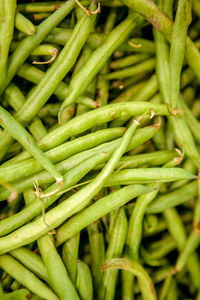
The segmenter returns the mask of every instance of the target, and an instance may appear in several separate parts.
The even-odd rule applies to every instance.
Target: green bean
[[[200,155],[198,150],[196,146],[192,135],[190,130],[187,125],[187,124],[183,118],[178,116],[176,117],[171,116],[170,119],[170,121],[172,125],[173,131],[177,144],[183,147],[186,154],[189,158],[191,158],[194,163],[198,168],[200,164]]]
[[[110,68],[113,69],[119,69],[130,66],[130,65],[134,65],[141,62],[142,61],[148,58],[149,56],[148,54],[138,53],[140,54],[130,55],[128,56],[111,62],[110,64]]]
[[[149,190],[149,188],[144,186],[138,185],[130,185],[119,190],[109,195],[102,198],[75,216],[74,216],[57,230],[56,241],[57,245],[59,245],[68,239],[81,230],[89,224],[97,220],[111,211],[123,205],[132,199],[140,194],[147,193]]]
[[[37,276],[43,280],[47,282],[49,282],[49,279],[47,271],[45,266],[42,260],[39,255],[36,254],[27,248],[26,247],[22,247],[11,251],[10,254],[19,261],[32,272]]]
[[[164,150],[162,151],[157,151],[150,153],[141,154],[137,154],[134,156],[126,156],[122,157],[119,163],[116,167],[116,169],[122,168],[123,167],[127,169],[128,168],[133,168],[140,167],[144,165],[154,166],[161,165],[169,161],[177,156],[177,153],[174,151],[170,151]],[[103,165],[98,165],[93,169],[97,170],[101,169],[104,165],[102,164]]]
[[[34,49],[31,54],[33,56],[42,56],[47,55],[52,57],[47,61],[39,62],[34,60],[32,63],[33,64],[47,64],[53,62],[56,58],[58,54],[58,49],[54,45],[46,44],[41,44]]]
[[[18,10],[21,12],[27,13],[44,12],[52,12],[60,8],[64,3],[64,1],[58,1],[60,2],[55,1],[57,2],[50,2],[52,3],[47,2],[41,3],[42,2],[32,3],[19,4],[18,6]]]
[[[32,123],[28,126],[30,132],[35,139],[37,141],[38,141],[42,138],[47,134],[47,131],[42,122],[39,118],[35,118]]]
[[[64,28],[57,27],[53,29],[51,33],[49,33],[45,40],[45,42],[50,43],[61,45],[65,45],[68,40],[69,39],[72,32],[72,31],[73,30]],[[97,33],[93,32],[88,38],[86,42],[90,47],[94,49],[100,46],[105,40],[107,36],[106,34],[102,33]]]
[[[31,21],[25,17],[19,12],[17,12],[15,18],[15,27],[20,31],[26,34],[26,35],[30,35],[30,36],[34,35],[35,31],[35,28]]]
[[[21,285],[18,281],[14,280],[10,287],[10,289],[14,291],[18,290],[21,286]]]
[[[62,250],[62,258],[67,270],[69,274],[69,276],[73,284],[75,284],[77,275],[77,266],[78,254],[79,246],[80,234],[79,232],[73,236],[68,240],[64,243]]]
[[[170,71],[170,106],[172,111],[176,111],[179,102],[180,80],[180,76],[184,58],[187,33],[188,26],[191,20],[191,2],[193,1],[187,0],[182,1],[178,1],[178,4],[174,23],[173,28],[171,40],[170,57],[169,61]]]
[[[175,268],[174,266],[175,272],[177,272],[181,271],[187,262],[191,255],[196,249],[199,246],[200,240],[199,234],[195,232],[192,232],[186,242],[183,249],[179,255],[176,261]]]
[[[0,3],[0,16],[1,22],[0,33],[1,37],[0,50],[0,75],[1,73],[0,86],[1,86],[6,79],[6,72],[7,66],[6,66],[8,58],[10,44],[12,39],[14,28],[15,15],[16,5],[16,1],[11,0],[5,1],[1,0]]]
[[[125,209],[121,208],[118,213],[115,219],[111,233],[108,246],[105,257],[106,261],[107,260],[117,257],[121,257],[126,237],[127,229],[127,221],[124,210]],[[102,297],[99,299],[114,299],[116,282],[117,282],[118,272],[117,270],[108,270],[107,272],[103,274],[103,282],[101,287],[100,288],[100,293],[102,293]]]
[[[166,220],[170,233],[174,239],[176,241],[179,252],[184,248],[186,241],[186,235],[183,224],[177,212],[174,208],[171,208],[163,212],[163,214]],[[194,253],[188,258],[187,263],[187,267],[189,272],[196,287],[198,288],[199,284],[199,276],[200,270],[198,261],[198,257]]]
[[[86,263],[82,262],[83,261],[78,260],[77,265],[77,273],[76,286],[80,295],[81,299],[93,300],[93,293],[92,278],[90,270]]]
[[[75,102],[78,96],[84,93],[88,86],[91,81],[94,77],[102,68],[105,63],[118,46],[124,42],[132,30],[136,25],[137,19],[137,15],[131,14],[109,34],[105,42],[93,52],[89,59],[84,66],[74,77],[70,84],[69,95],[64,101],[60,111],[59,118],[60,122],[63,123],[65,121],[60,119],[64,118],[64,109],[69,105]]]
[[[30,220],[34,217],[40,214],[42,210],[42,202],[39,198],[37,200],[27,207],[25,207],[22,211],[6,220],[6,219],[1,221],[1,235],[4,235],[6,233],[10,232],[29,221]],[[67,172],[64,176],[65,181],[63,186],[63,190],[69,188],[74,185],[89,171],[98,163],[105,159],[106,155],[106,154],[101,151],[101,155],[95,157],[93,156],[92,155],[90,159],[83,162]],[[58,199],[60,195],[59,194],[55,194],[50,197],[46,198],[44,205],[45,208],[49,207],[53,202]],[[47,195],[53,192],[55,192],[56,188],[57,187],[53,184],[53,185],[45,191]]]
[[[41,281],[31,272],[13,258],[9,255],[2,255],[0,258],[0,267],[5,270],[14,278],[24,286],[26,287],[34,293],[44,299],[50,299],[54,300],[58,299],[56,295]]]
[[[118,141],[113,141],[107,144],[103,144],[93,149],[83,152],[77,154],[58,164],[58,169],[62,172],[66,172],[70,169],[76,166],[80,163],[89,158],[94,154],[101,155],[102,151],[109,153],[107,154],[112,154],[114,150],[117,146],[121,140],[116,140]],[[13,186],[19,193],[33,186],[33,182],[38,182],[39,185],[53,182],[52,178],[47,172],[43,172],[36,175],[30,176],[25,180],[21,181],[19,180],[12,184]],[[148,127],[137,130],[134,137],[131,142],[127,150],[128,151],[144,143],[150,139],[156,134],[159,129],[159,126],[148,126]],[[2,201],[8,198],[10,193],[6,191],[1,189],[0,198]],[[16,170],[16,164],[15,167]]]
[[[4,98],[15,111],[19,110],[24,103],[25,102],[25,98],[23,94],[19,88],[13,83],[10,83],[6,90],[5,91],[3,95]]]
[[[169,208],[174,207],[188,201],[194,197],[197,196],[198,192],[197,184],[194,180],[194,182],[188,184],[176,190],[158,197],[153,201],[147,209],[148,213],[159,213],[164,211]]]
[[[104,75],[104,78],[107,79],[122,79],[128,77],[129,77],[145,72],[150,72],[154,70],[155,66],[155,59],[153,58],[149,58],[151,59],[145,60],[145,61],[133,66],[134,67],[128,67],[121,70],[117,71]]]
[[[184,102],[185,101],[181,101],[181,105],[184,110],[184,114],[185,114],[184,116],[187,123],[190,129],[191,130],[194,137],[199,144],[200,142],[200,137],[199,133],[200,127],[199,121],[196,119],[192,113],[192,112]]]
[[[60,173],[51,162],[40,149],[37,145],[35,141],[32,137],[15,119],[5,110],[1,107],[0,108],[0,115],[1,123],[0,121],[1,126],[9,132],[13,137],[19,141],[30,154],[34,156],[37,161],[50,173],[53,178],[55,178],[58,184],[61,185],[63,181],[62,175]]]
[[[147,232],[153,232],[155,231],[158,224],[158,220],[157,216],[153,215],[149,215],[147,214],[144,219],[144,230]]]
[[[15,84],[11,83],[7,88],[5,91],[4,96],[5,100],[9,103],[11,107],[13,107],[15,111],[17,111],[22,107],[25,102],[25,98],[21,91],[20,90]],[[31,124],[30,123],[29,129],[34,138],[37,140],[41,139],[43,136],[47,134],[47,132],[41,121],[37,118],[35,118]]]
[[[143,168],[139,169],[133,169],[121,170],[117,172],[114,174],[112,174],[106,182],[106,186],[130,184],[142,182],[143,183],[147,183],[155,181],[164,182],[169,182],[184,179],[194,179],[197,177],[196,176],[181,168]]]
[[[132,103],[118,103],[109,105],[87,113],[74,119],[51,132],[43,139],[41,140],[39,144],[42,149],[45,150],[50,147],[54,147],[64,141],[71,136],[83,132],[88,129],[92,126],[101,124],[105,122],[108,122],[118,117],[127,115],[130,116],[137,116],[142,114],[148,110],[148,109],[152,109],[155,113],[162,115],[168,115],[169,113],[164,105],[156,105],[152,103],[141,102],[139,103],[136,102]]]
[[[89,149],[102,143],[122,136],[124,132],[124,128],[114,129],[108,129],[100,131],[96,133],[92,133],[83,137],[78,138],[73,141],[67,142],[53,149],[46,152],[45,154],[54,164],[76,153],[84,150]],[[29,159],[22,162],[20,161],[5,167],[2,166],[0,169],[0,174],[4,175],[4,180],[11,181],[33,174],[43,169],[41,165],[34,159]],[[28,156],[25,157],[28,158]]]
[[[46,266],[50,282],[52,287],[58,295],[61,300],[64,299],[62,300],[69,298],[73,300],[74,299],[79,299],[78,295],[71,281],[70,280],[64,265],[55,247],[53,237],[52,237],[48,235],[44,235],[38,240],[38,244],[40,252]]]
[[[153,283],[149,276],[142,266],[138,263],[127,258],[114,258],[107,261],[106,261],[104,265],[102,265],[102,270],[104,271],[110,269],[123,269],[128,271],[132,273],[137,276],[139,283],[142,295],[144,300],[157,299]]]
[[[99,228],[100,226],[100,220],[96,222],[92,223],[87,227],[88,231],[89,239],[90,250],[91,258],[91,266],[93,281],[94,289],[95,290],[98,297],[99,292],[99,288],[101,287],[102,282],[103,274],[101,271],[101,265],[104,261],[105,257],[105,245],[104,238],[103,234]]]

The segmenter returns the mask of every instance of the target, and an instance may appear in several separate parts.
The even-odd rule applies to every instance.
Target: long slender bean
[[[15,119],[5,110],[1,107],[0,108],[0,125],[10,133],[13,137],[19,141],[30,154],[34,156],[37,161],[51,174],[53,178],[55,178],[58,184],[62,186],[63,180],[62,176],[60,173],[56,168],[46,156],[40,149],[37,145],[35,141],[32,137]]]
[[[93,291],[92,278],[90,270],[87,264],[79,260],[78,259],[77,266],[77,275],[76,286],[82,299],[86,299],[91,300],[93,299]]]
[[[73,299],[78,300],[79,298],[74,286],[73,285],[68,275],[63,262],[62,261],[55,247],[53,237],[48,235],[44,235],[38,240],[38,244],[40,251],[42,257],[46,266],[50,282],[51,282],[52,287],[58,295],[61,300],[63,300],[69,297],[70,299],[75,300]]]
[[[10,44],[12,39],[14,28],[15,14],[16,6],[16,2],[15,0],[11,0],[5,1],[1,0],[0,3],[0,16],[1,22],[0,33],[1,37],[0,46],[0,72],[1,76],[0,81],[0,87],[6,79],[7,67],[7,65],[6,67],[8,57]]]

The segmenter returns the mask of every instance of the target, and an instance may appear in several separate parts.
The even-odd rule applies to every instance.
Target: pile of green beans
[[[200,0],[84,0],[48,1],[0,0],[0,300],[142,300],[200,300],[200,100],[199,96],[200,64],[199,40],[200,36]]]

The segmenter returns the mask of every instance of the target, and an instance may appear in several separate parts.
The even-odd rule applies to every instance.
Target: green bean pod
[[[62,258],[67,270],[69,274],[69,276],[73,284],[75,284],[77,275],[77,266],[78,254],[79,246],[80,234],[79,232],[73,236],[68,240],[64,243],[62,250]]]
[[[196,176],[181,168],[142,168],[140,169],[133,169],[121,170],[110,176],[106,183],[106,186],[131,184],[140,182],[144,183],[147,183],[155,181],[164,182],[168,182],[185,179],[196,179]]]
[[[30,35],[30,36],[34,35],[35,31],[35,28],[32,22],[21,14],[20,12],[17,12],[15,18],[15,27],[20,31],[26,34],[26,35]]]
[[[64,265],[55,247],[53,238],[48,235],[45,235],[38,240],[38,244],[40,251],[42,257],[46,266],[50,282],[52,287],[58,295],[61,300],[63,300],[67,298],[68,297],[73,300],[74,299],[79,299],[78,295],[68,275]]]
[[[90,249],[91,259],[91,267],[93,280],[94,290],[96,292],[96,296],[98,297],[99,289],[102,283],[103,275],[101,271],[101,265],[104,261],[105,257],[105,245],[103,232],[100,229],[100,222],[99,220],[95,222],[90,224],[87,228],[88,232]]]
[[[151,58],[147,60],[145,60],[145,61],[133,66],[134,67],[128,67],[121,70],[117,71],[104,75],[104,78],[107,79],[122,79],[128,77],[129,77],[145,72],[150,72],[154,70],[155,66],[155,58]]]
[[[173,112],[176,110],[179,102],[180,84],[180,76],[184,58],[187,33],[188,26],[191,20],[191,5],[192,1],[188,0],[178,1],[178,4],[174,23],[173,28],[171,40],[170,57],[169,61],[170,71],[170,106]]]
[[[0,3],[0,18],[1,22],[0,33],[1,38],[0,43],[0,72],[1,76],[0,81],[0,86],[3,84],[6,79],[7,68],[6,64],[7,64],[8,57],[10,44],[13,36],[15,18],[16,2],[17,1],[11,0],[6,0],[8,1],[1,0]]]
[[[198,192],[197,182],[193,182],[188,184],[176,190],[158,197],[153,201],[147,209],[148,213],[159,213],[164,211],[169,208],[174,207],[188,201],[194,197],[197,196]]]
[[[77,262],[77,273],[76,286],[82,300],[83,299],[92,300],[93,298],[93,291],[92,278],[90,270],[86,263],[83,262],[79,260]]]
[[[102,265],[102,270],[105,271],[109,269],[123,269],[128,271],[134,274],[138,279],[142,295],[144,300],[155,300],[157,299],[153,283],[149,276],[142,266],[138,263],[127,258],[114,258],[107,261],[106,261],[104,265]]]
[[[121,257],[126,237],[127,229],[127,221],[125,213],[123,208],[121,208],[118,213],[115,219],[111,233],[108,246],[105,257],[105,260],[109,260],[109,259],[117,257]],[[101,299],[106,299],[110,300],[114,299],[118,274],[118,270],[109,270],[103,274],[103,282],[101,287],[100,288],[100,295],[102,295],[103,296],[99,298]]]

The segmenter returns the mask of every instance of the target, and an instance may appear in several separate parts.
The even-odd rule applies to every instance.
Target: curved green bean
[[[102,270],[105,271],[111,269],[123,269],[128,271],[132,273],[136,276],[137,276],[142,294],[144,300],[155,300],[157,299],[153,283],[151,279],[143,267],[138,263],[130,259],[126,258],[114,258],[107,261],[106,261],[104,265],[102,265]]]

